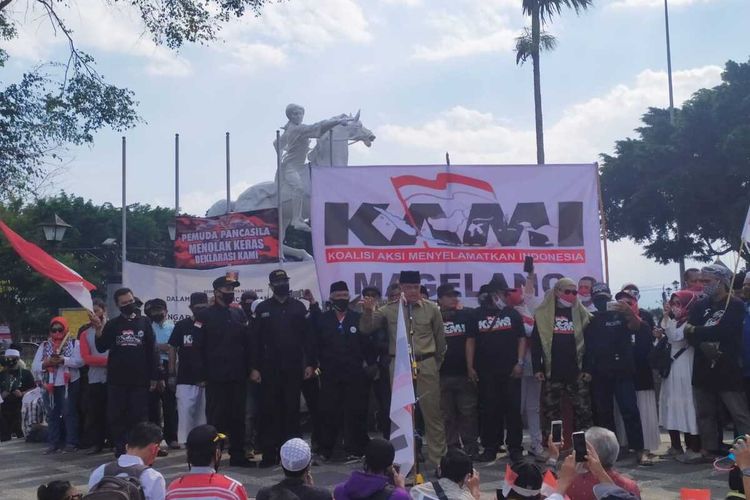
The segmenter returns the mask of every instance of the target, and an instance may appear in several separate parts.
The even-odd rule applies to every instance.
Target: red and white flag
[[[84,279],[77,273],[45,252],[36,245],[25,240],[7,226],[4,222],[0,220],[0,228],[14,249],[27,264],[44,276],[54,281],[67,291],[78,303],[89,311],[93,311],[93,306],[90,291],[97,289],[94,285]]]
[[[392,423],[390,440],[396,450],[394,463],[399,464],[403,475],[407,476],[414,465],[415,449],[413,419],[412,414],[415,403],[415,397],[409,348],[405,321],[403,301],[399,301],[399,309],[397,323],[396,343],[390,412],[390,418]]]

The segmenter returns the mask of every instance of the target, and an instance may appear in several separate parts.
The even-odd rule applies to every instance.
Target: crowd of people
[[[634,451],[638,465],[652,465],[660,442],[660,427],[670,432],[669,455],[684,463],[710,462],[729,453],[722,436],[728,424],[739,437],[750,433],[750,277],[736,279],[726,267],[715,264],[685,272],[683,289],[665,298],[661,319],[639,307],[640,291],[631,283],[615,293],[594,278],[558,279],[539,301],[532,270],[522,288],[511,287],[499,273],[479,289],[476,310],[461,306],[461,294],[451,283],[437,287],[437,301],[431,301],[417,271],[404,271],[385,292],[369,286],[354,298],[345,282],[334,282],[323,306],[306,290],[301,301],[290,296],[290,278],[283,269],[269,274],[270,298],[263,300],[251,291],[235,297],[239,282],[231,272],[213,281],[213,296],[198,291],[189,295],[191,316],[172,324],[163,298],[152,298],[144,304],[126,287],[113,293],[119,315],[107,319],[104,302],[95,301],[89,324],[72,333],[64,317],[50,319],[48,337],[39,347],[29,369],[23,366],[18,349],[6,349],[0,374],[0,441],[26,436],[27,440],[46,439],[46,454],[75,453],[84,448],[94,455],[111,446],[117,459],[92,473],[90,490],[119,475],[137,475],[147,498],[170,498],[169,490],[204,487],[200,474],[216,474],[225,443],[231,467],[283,467],[287,486],[260,492],[257,497],[323,500],[330,492],[304,489],[313,461],[364,460],[364,469],[334,491],[334,498],[476,498],[479,481],[472,464],[495,461],[507,449],[509,461],[504,498],[557,498],[558,491],[543,488],[541,463],[555,470],[558,485],[572,500],[595,498],[595,484],[615,498],[640,497],[636,483],[612,469],[621,449]],[[387,440],[390,435],[389,403],[398,314],[403,303],[417,399],[417,446],[419,467],[435,480],[407,491],[393,463],[393,448],[386,440],[372,438],[367,417],[375,413],[373,427]],[[585,431],[589,446],[587,474],[571,474],[568,460],[557,462],[572,446],[569,436],[552,438],[549,426],[560,421],[568,431]],[[151,466],[156,457],[185,446],[192,473],[167,487]],[[304,398],[311,427],[311,447],[301,439],[301,403]],[[244,488],[226,477],[220,483],[234,495],[215,498],[245,498]],[[49,484],[44,491],[65,487]]]

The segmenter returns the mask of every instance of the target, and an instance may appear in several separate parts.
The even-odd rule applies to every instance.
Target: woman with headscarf
[[[62,450],[68,454],[78,450],[78,422],[77,405],[79,393],[79,369],[83,364],[78,341],[70,334],[67,320],[63,317],[54,317],[50,322],[48,339],[41,343],[36,353],[32,366],[32,371],[37,379],[41,380],[44,388],[44,396],[47,409],[49,445],[44,454],[50,454]]]
[[[694,354],[694,348],[688,344],[684,336],[684,327],[688,320],[691,309],[698,301],[696,293],[688,290],[674,292],[666,306],[661,325],[670,344],[672,362],[668,376],[662,380],[659,409],[661,426],[669,431],[671,446],[667,454],[677,456],[680,462],[693,462],[701,460],[700,443],[692,385]],[[684,455],[679,433],[684,433],[686,448]]]
[[[546,296],[534,313],[535,323],[532,338],[532,364],[535,375],[540,382],[546,380],[543,402],[544,415],[548,421],[561,420],[562,413],[561,406],[562,399],[565,395],[575,411],[575,430],[585,430],[592,425],[591,403],[589,390],[590,374],[583,371],[583,360],[585,352],[584,331],[590,320],[590,314],[577,299],[577,283],[568,278],[560,278]]]

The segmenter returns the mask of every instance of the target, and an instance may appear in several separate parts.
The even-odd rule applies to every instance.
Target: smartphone
[[[586,434],[582,431],[572,433],[572,438],[575,455],[575,462],[586,462],[587,449],[586,444],[585,435]]]
[[[524,264],[523,271],[526,273],[533,273],[534,271],[534,265],[533,256],[526,256],[524,260]]]
[[[608,301],[606,305],[606,310],[609,311],[616,311],[618,302],[616,301]]]
[[[563,422],[560,420],[556,420],[551,422],[551,429],[552,441],[554,444],[561,445],[563,440],[562,441]]]

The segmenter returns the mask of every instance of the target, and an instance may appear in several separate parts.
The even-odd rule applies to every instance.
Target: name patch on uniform
[[[266,318],[270,317],[270,312],[264,312],[261,314],[261,318]]]

